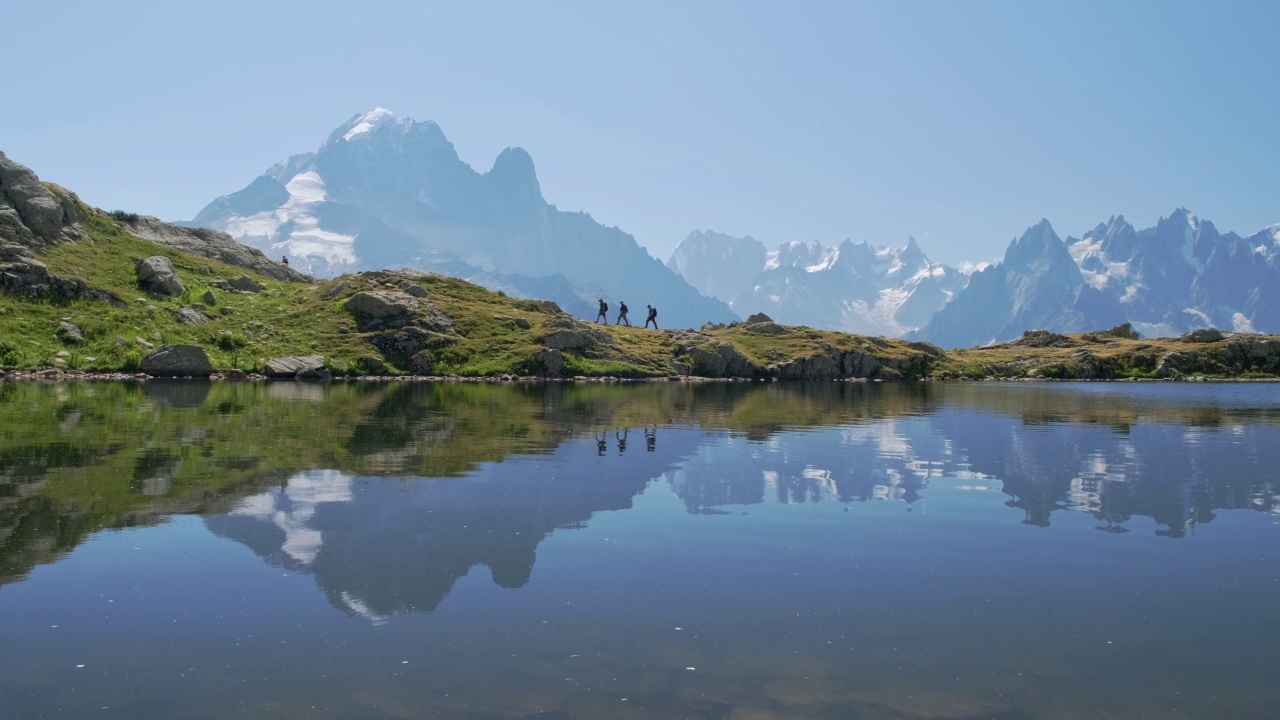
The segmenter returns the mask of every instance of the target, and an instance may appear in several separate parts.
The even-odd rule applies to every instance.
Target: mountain
[[[1185,209],[1178,209],[1152,227],[1139,231],[1118,215],[1079,238],[1059,239],[1046,219],[1011,243],[1001,263],[974,274],[967,287],[911,337],[947,347],[971,346],[1013,339],[1029,328],[1066,333],[1106,328],[1126,322],[1146,336],[1174,336],[1199,328],[1215,327],[1244,332],[1276,332],[1280,324],[1280,226],[1273,226],[1246,237],[1218,231],[1211,222],[1201,220]]]
[[[858,333],[898,336],[921,327],[966,284],[966,276],[952,268],[929,261],[912,238],[904,248],[887,248],[847,240],[833,248],[817,243],[790,242],[771,252],[751,237],[737,238],[709,231],[694,231],[679,244],[667,264],[700,291],[726,301],[737,314],[744,317],[762,311],[778,322]]]
[[[531,156],[521,148],[504,149],[487,173],[478,173],[461,160],[437,123],[412,121],[380,108],[352,118],[334,131],[317,151],[289,157],[239,191],[216,199],[186,225],[214,228],[272,255],[287,255],[296,266],[322,278],[356,270],[408,266],[428,270],[451,268],[481,284],[521,296],[551,299],[594,319],[596,298],[630,301],[631,307],[658,306],[665,326],[693,326],[736,319],[725,303],[703,296],[647,253],[627,232],[599,224],[585,213],[561,211],[544,201]]]

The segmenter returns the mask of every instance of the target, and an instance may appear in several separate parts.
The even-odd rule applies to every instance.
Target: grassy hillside
[[[549,303],[515,299],[454,278],[410,272],[363,273],[326,282],[288,282],[135,237],[118,218],[80,205],[79,240],[44,243],[28,250],[56,276],[82,280],[89,288],[120,300],[39,298],[0,293],[0,371],[57,368],[95,372],[135,372],[153,347],[186,343],[204,347],[216,371],[261,372],[270,358],[295,355],[324,355],[327,369],[338,377],[375,374],[451,376],[575,376],[664,377],[686,374],[720,377],[827,379],[1017,378],[1272,377],[1280,372],[1280,340],[1265,336],[1223,335],[1214,331],[1180,339],[1137,340],[1124,333],[1101,332],[1066,337],[1037,331],[1016,342],[944,353],[927,344],[794,327],[737,323],[687,332],[589,324],[565,315]],[[399,324],[363,323],[343,305],[359,292],[405,293],[423,296],[417,315]],[[148,293],[136,281],[135,262],[155,255],[169,258],[186,290],[179,298]],[[243,274],[263,286],[260,292],[229,291],[215,286]],[[198,311],[208,320],[191,326],[178,321],[180,310]],[[546,348],[561,346],[566,335],[583,341],[559,354]],[[66,337],[65,322],[78,328],[84,340]],[[416,344],[404,350],[406,332]]]

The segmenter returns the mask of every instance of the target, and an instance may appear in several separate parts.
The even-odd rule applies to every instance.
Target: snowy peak
[[[414,123],[410,119],[402,119],[389,110],[381,107],[377,107],[362,115],[356,115],[343,126],[338,129],[334,134],[342,133],[341,139],[348,142],[358,139],[384,127],[405,127]]]

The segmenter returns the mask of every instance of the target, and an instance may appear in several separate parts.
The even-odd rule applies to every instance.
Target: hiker
[[[608,306],[603,299],[599,299],[598,314],[596,320],[597,323],[603,322],[607,325],[607,314]]]
[[[286,267],[288,267],[289,263],[287,256],[282,256],[282,261],[281,259],[282,264]]]
[[[653,306],[647,305],[648,311],[645,327],[647,329],[650,322],[652,322],[654,329],[658,329],[658,325],[656,321],[657,311]]]
[[[628,317],[628,309],[624,301],[620,301],[619,308],[620,306],[618,317],[614,324],[624,323],[628,326],[631,326]]]

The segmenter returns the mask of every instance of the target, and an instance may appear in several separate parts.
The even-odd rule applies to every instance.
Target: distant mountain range
[[[771,251],[754,239],[697,231],[685,238],[666,264],[701,292],[723,299],[741,316],[763,311],[779,322],[859,333],[909,337],[948,347],[965,347],[1015,339],[1030,328],[1072,333],[1109,328],[1127,322],[1145,336],[1175,336],[1199,328],[1211,327],[1244,332],[1280,332],[1280,224],[1245,237],[1220,231],[1181,208],[1149,229],[1137,230],[1119,215],[1079,237],[1060,238],[1045,219],[1011,242],[1001,262],[968,276],[950,267],[930,262],[912,239],[904,248],[888,248],[847,241],[835,247],[793,242]]]
[[[460,159],[440,128],[434,122],[416,122],[380,108],[354,117],[336,129],[317,151],[289,157],[239,191],[216,199],[185,225],[214,228],[273,256],[287,255],[296,268],[324,278],[356,270],[411,267],[454,275],[515,296],[557,300],[568,312],[594,319],[597,297],[611,301],[611,317],[619,299],[634,308],[657,305],[664,326],[697,326],[707,321],[726,322],[736,317],[723,302],[703,296],[643,249],[629,233],[599,224],[586,213],[563,212],[543,200],[531,157],[521,148],[504,149],[488,172],[478,173]]]
[[[1119,215],[1078,238],[1061,239],[1045,219],[1011,243],[1002,261],[973,275],[967,287],[911,337],[947,347],[970,346],[1016,338],[1026,329],[1041,328],[1065,333],[1101,329],[1127,322],[1145,336],[1174,336],[1198,328],[1213,327],[1244,332],[1280,332],[1280,224],[1245,237],[1218,231],[1211,222],[1199,219],[1185,209],[1179,209],[1153,227],[1138,231]]]
[[[740,317],[763,311],[777,322],[872,335],[900,336],[924,326],[966,283],[967,277],[952,267],[930,262],[912,238],[903,248],[880,247],[848,240],[832,248],[818,243],[790,242],[771,252],[751,237],[737,238],[709,231],[694,231],[682,241],[666,264],[701,292],[725,300]]]

